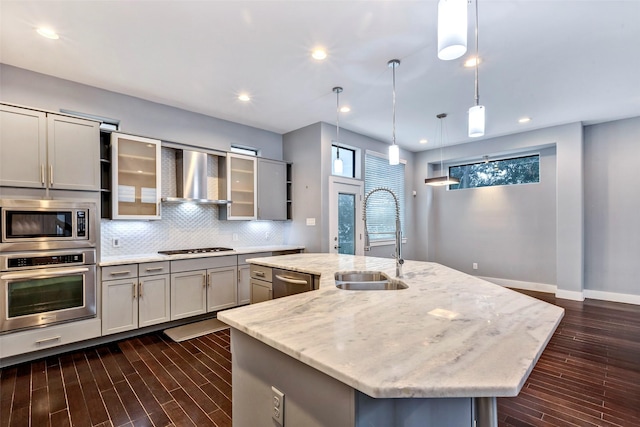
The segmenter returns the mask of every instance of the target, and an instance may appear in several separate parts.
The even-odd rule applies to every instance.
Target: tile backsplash
[[[163,203],[161,209],[161,220],[150,221],[124,220],[101,220],[101,257],[122,256],[154,253],[160,250],[166,250],[221,246],[236,248],[250,246],[275,245],[288,244],[286,237],[290,223],[277,221],[218,221],[218,205],[170,204]],[[162,197],[176,196],[175,150],[168,148],[162,148]],[[218,199],[217,166],[217,156],[209,155],[207,178],[208,196],[212,199]],[[113,247],[113,241],[116,237],[120,243],[120,247]]]

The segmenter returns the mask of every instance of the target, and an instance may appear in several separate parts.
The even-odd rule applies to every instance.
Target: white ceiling
[[[474,71],[462,66],[463,59],[474,54],[473,29],[475,5],[469,5],[469,51],[462,59],[441,62],[436,55],[437,0],[407,1],[268,1],[64,1],[0,0],[0,62],[283,134],[319,121],[336,123],[334,86],[344,86],[340,104],[351,106],[352,112],[341,114],[341,127],[390,143],[392,131],[392,70],[386,66],[390,58],[402,60],[396,71],[397,114],[396,125],[397,142],[406,149],[417,151],[436,147],[437,113],[448,112],[446,142],[451,144],[475,141],[466,136],[467,109],[474,104]],[[487,110],[486,138],[577,121],[593,123],[640,115],[640,0],[479,0],[480,100]],[[61,35],[58,41],[46,40],[33,30],[40,26],[52,27]],[[310,51],[317,46],[326,47],[329,57],[321,63],[311,58]],[[250,93],[253,99],[247,104],[236,99],[240,92]],[[518,124],[519,117],[533,117],[529,124]],[[430,140],[425,146],[417,143],[422,137]]]

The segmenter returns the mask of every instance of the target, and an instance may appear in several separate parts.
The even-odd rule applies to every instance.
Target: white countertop
[[[102,267],[127,264],[175,260],[184,259],[218,256],[235,255],[240,255],[264,252],[269,252],[291,250],[303,250],[305,246],[289,245],[271,245],[267,246],[257,246],[236,248],[232,251],[226,251],[206,253],[190,254],[168,255],[156,253],[130,255],[107,257],[102,258],[98,265]]]
[[[300,361],[374,398],[516,396],[563,316],[563,309],[435,263],[405,261],[403,281],[409,289],[389,291],[346,291],[335,288],[334,272],[351,270],[381,270],[391,277],[395,276],[395,263],[392,259],[330,254],[298,254],[254,259],[252,263],[321,275],[319,290],[220,312],[218,318],[231,326]]]

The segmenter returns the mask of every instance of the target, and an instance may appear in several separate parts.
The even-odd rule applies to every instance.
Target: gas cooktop
[[[233,251],[233,248],[217,247],[213,247],[209,248],[205,248],[189,249],[178,250],[158,251],[159,254],[169,255],[190,254],[213,253],[218,252],[229,251]]]

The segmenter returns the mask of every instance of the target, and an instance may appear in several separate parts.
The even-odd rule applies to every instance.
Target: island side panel
[[[233,427],[273,427],[278,425],[272,418],[273,410],[272,385],[284,393],[284,425],[312,427],[341,426],[347,427],[355,425],[355,390],[348,386],[231,327]]]

